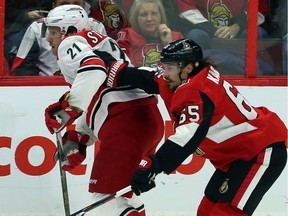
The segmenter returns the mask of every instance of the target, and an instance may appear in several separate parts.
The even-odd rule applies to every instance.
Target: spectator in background
[[[47,16],[47,10],[51,9],[52,0],[49,0],[46,2],[35,0],[27,0],[23,1],[19,0],[10,0],[5,2],[5,28],[9,30],[12,25],[19,25],[30,21],[36,19],[43,17],[43,11]],[[14,31],[21,30],[22,25],[17,29],[11,29],[11,31]],[[51,7],[47,7],[47,2],[49,2]]]
[[[117,41],[119,45],[126,53],[130,57],[131,61],[134,66],[140,66],[157,67],[160,63],[160,53],[163,47],[174,40],[182,38],[182,33],[178,32],[171,31],[167,24],[167,19],[165,11],[163,6],[160,0],[135,0],[131,8],[129,16],[129,22],[132,27],[127,27],[122,30],[118,33]]]
[[[91,16],[97,20],[103,23],[104,26],[108,36],[109,36],[114,39],[115,39],[117,34],[120,30],[128,25],[126,15],[120,7],[112,0],[97,0],[91,2]]]
[[[45,11],[47,8],[42,3],[44,2],[37,0],[10,0],[5,2],[5,21],[4,42],[5,40],[4,47],[4,55],[9,62],[11,67],[12,60],[10,60],[9,53],[19,45],[27,27],[35,20],[39,19],[41,17],[45,16]]]
[[[204,56],[209,56],[221,69],[222,74],[244,75],[246,66],[246,58],[245,45],[247,29],[247,0],[231,1],[224,0],[222,1],[213,1],[203,0],[199,1],[193,0],[177,0],[178,4],[179,15],[178,26],[180,27],[179,31],[183,32],[184,36],[196,42],[202,48]],[[267,38],[268,36],[267,32],[260,26],[265,20],[265,15],[267,14],[268,8],[267,0],[259,0],[258,11],[258,38]],[[271,64],[261,59],[257,59],[257,74],[262,75],[272,75],[276,73]],[[239,39],[237,40],[230,40],[232,39]]]
[[[247,0],[227,1],[229,0],[217,1],[212,1],[204,0],[200,1],[192,0],[177,0],[179,9],[179,15],[187,25],[182,26],[186,29],[181,29],[186,37],[191,39],[200,45],[202,49],[207,49],[211,47],[211,38],[223,38],[227,39],[234,38],[246,38],[247,16]],[[259,0],[258,25],[261,25],[265,20],[265,15],[267,11],[267,0]],[[258,34],[259,38],[263,38],[268,37],[267,32],[262,28],[258,26]]]
[[[161,0],[162,3],[164,7],[167,16],[168,13],[170,15],[168,16],[167,17],[167,23],[170,29],[175,29],[175,26],[177,26],[177,22],[178,12],[176,0],[168,0],[170,1],[165,0]],[[115,4],[120,8],[121,8],[124,13],[128,18],[130,11],[130,10],[135,0],[114,0]],[[93,0],[89,0],[91,1]],[[129,23],[128,24],[129,26]]]
[[[15,60],[13,62],[11,72],[19,76],[32,75],[51,76],[60,74],[59,68],[56,61],[56,56],[51,52],[51,48],[45,37],[46,37],[45,32],[46,33],[45,25],[43,25],[43,19],[33,22],[27,29],[19,47],[17,53]],[[85,0],[53,0],[52,8],[62,5],[67,4],[75,4],[85,8]],[[90,17],[89,22],[90,28],[96,31],[101,33],[106,34],[103,24],[91,18]]]

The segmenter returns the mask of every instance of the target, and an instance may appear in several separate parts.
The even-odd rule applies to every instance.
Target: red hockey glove
[[[144,157],[141,161],[138,168],[134,174],[133,175],[131,181],[131,187],[133,191],[136,195],[139,195],[144,192],[148,191],[156,186],[155,182],[155,178],[158,173],[161,172],[160,169],[160,165],[158,160],[155,155],[151,155],[148,157]]]
[[[85,134],[86,135],[82,135],[76,131],[72,130],[71,131],[67,131],[63,136],[62,140],[63,146],[63,155],[61,155],[62,161],[62,169],[68,171],[72,169],[76,166],[81,164],[85,159],[86,157],[86,151],[87,145],[86,145],[89,140],[89,135]],[[54,155],[54,159],[56,162],[59,158],[59,154],[58,150],[57,150]]]
[[[67,99],[70,92],[66,92],[59,100],[59,101],[53,104],[52,104],[45,109],[45,122],[47,127],[51,134],[54,134],[56,128],[56,132],[58,132],[62,130],[67,126],[73,123],[82,113],[82,111],[77,111],[69,106],[69,103]],[[56,117],[60,118],[60,123],[56,118]]]
[[[107,73],[106,85],[112,88],[118,87],[117,86],[117,78],[121,70],[128,66],[128,63],[122,60],[116,60],[112,62],[110,66],[107,70],[108,75]]]

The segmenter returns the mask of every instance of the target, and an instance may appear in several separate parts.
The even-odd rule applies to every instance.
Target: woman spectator
[[[132,27],[127,27],[122,30],[118,32],[117,41],[119,45],[126,53],[130,57],[131,61],[134,66],[144,66],[155,67],[159,66],[160,62],[160,53],[165,45],[166,45],[174,40],[182,38],[182,33],[172,31],[167,25],[167,19],[163,5],[160,0],[135,0],[131,8],[129,16],[129,23]]]

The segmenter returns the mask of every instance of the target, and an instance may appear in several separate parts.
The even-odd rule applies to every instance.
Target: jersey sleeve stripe
[[[98,58],[99,60],[99,57],[95,55],[89,55],[91,56],[87,56],[82,59],[80,63],[80,65],[81,65],[88,60],[94,58]]]
[[[86,58],[85,61],[81,61],[80,66],[89,65],[100,65],[104,67],[105,67],[105,64],[103,60],[96,56],[91,56],[90,58]]]
[[[106,69],[102,67],[94,66],[88,66],[84,67],[81,67],[77,72],[78,74],[83,72],[92,71],[94,70],[95,72],[95,70],[100,71],[104,71],[102,72],[107,73]]]

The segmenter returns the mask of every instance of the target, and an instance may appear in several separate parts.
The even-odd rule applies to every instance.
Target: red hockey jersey
[[[133,65],[137,67],[142,66],[152,67],[156,67],[159,66],[160,62],[160,54],[163,48],[163,46],[159,41],[155,41],[151,42],[147,41],[142,35],[138,33],[133,29],[129,27],[125,28],[119,32],[117,38],[117,42],[122,49],[130,58]],[[172,39],[175,40],[183,38],[182,33],[173,31],[172,34]]]
[[[175,131],[175,134],[169,137],[161,147],[156,154],[166,173],[170,173],[182,163],[188,156],[194,152],[198,155],[209,159],[216,168],[226,171],[231,163],[236,160],[250,160],[261,151],[273,143],[287,139],[287,128],[279,117],[273,112],[264,107],[253,107],[238,91],[235,87],[225,80],[222,77],[213,67],[208,66],[178,87],[171,99],[171,104],[170,111]],[[164,87],[158,86],[161,88],[165,91]]]

